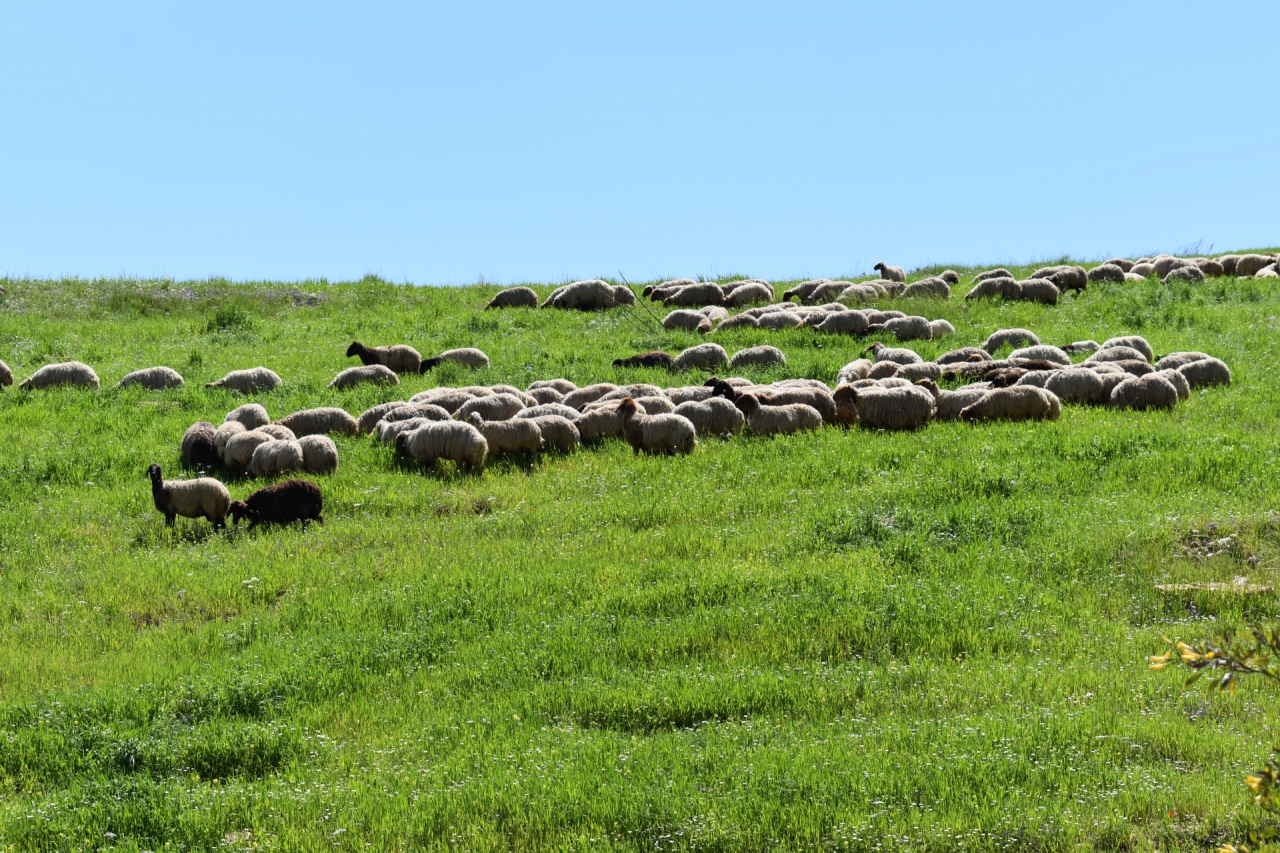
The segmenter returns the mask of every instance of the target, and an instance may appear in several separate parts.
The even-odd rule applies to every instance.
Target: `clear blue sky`
[[[551,281],[625,273],[630,279],[743,273],[771,278],[854,274],[881,260],[901,265],[1032,260],[1064,253],[1093,257],[1213,245],[1219,250],[1280,242],[1280,2],[882,3],[547,3],[7,3],[0,10],[0,274],[343,279],[370,273],[416,283]]]

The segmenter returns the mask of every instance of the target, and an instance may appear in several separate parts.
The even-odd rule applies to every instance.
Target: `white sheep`
[[[697,310],[702,314],[713,324],[715,324],[729,317],[729,313],[724,307],[718,306],[705,306]]]
[[[955,327],[948,321],[944,319],[938,319],[929,322],[929,339],[936,340],[955,333]]]
[[[555,289],[542,304],[540,308],[555,308],[566,310],[599,311],[619,306],[635,304],[635,295],[631,290],[623,285],[613,286],[599,279],[574,282]]]
[[[724,298],[723,304],[730,307],[740,307],[759,302],[770,302],[775,297],[772,288],[760,281],[735,285]]]
[[[490,363],[489,357],[479,349],[470,347],[447,350],[434,358],[422,359],[419,372],[424,374],[444,362],[454,363],[474,370],[489,367]]]
[[[669,331],[676,330],[692,331],[704,334],[712,329],[712,322],[708,317],[696,311],[687,309],[676,309],[667,314],[662,321],[663,328]]]
[[[1171,368],[1175,369],[1185,364],[1204,359],[1211,358],[1208,354],[1196,351],[1178,351],[1167,355],[1163,357],[1154,364],[1157,371]]]
[[[933,331],[927,318],[920,316],[906,316],[887,320],[883,325],[885,331],[904,341],[909,340],[928,340],[932,338]]]
[[[1274,263],[1275,259],[1266,255],[1256,254],[1246,254],[1238,257],[1235,262],[1234,275],[1245,277],[1253,276],[1268,266]]]
[[[323,407],[297,411],[277,422],[292,430],[299,437],[307,435],[336,433],[349,436],[358,436],[359,430],[357,420],[344,410],[336,407]]]
[[[899,378],[909,383],[913,383],[922,380],[931,380],[936,381],[941,378],[942,370],[940,365],[934,362],[922,362],[908,365],[899,365],[894,378]]]
[[[484,420],[495,421],[502,421],[512,418],[522,409],[526,408],[523,401],[511,394],[501,393],[486,397],[474,398],[468,401],[456,410],[453,415],[457,420],[467,421],[472,413],[478,413]]]
[[[448,459],[469,472],[474,472],[483,466],[488,450],[487,442],[481,433],[471,424],[453,420],[442,422],[427,421],[414,430],[400,433],[394,441],[398,454],[410,456],[428,467],[433,466],[438,459]]]
[[[823,424],[823,417],[817,410],[810,406],[800,403],[790,403],[778,405],[769,405],[761,402],[755,394],[746,393],[738,396],[733,402],[744,415],[746,423],[754,433],[761,435],[788,434],[806,430],[818,430]]]
[[[882,279],[897,282],[905,282],[905,271],[900,267],[888,266],[881,262],[875,265],[873,269],[880,272]]]
[[[14,377],[11,369],[2,361],[0,361],[0,390],[7,386],[12,386]]]
[[[854,336],[860,336],[865,333],[870,325],[865,315],[859,311],[829,312],[813,329],[826,334],[840,334]]]
[[[1093,353],[1100,349],[1101,345],[1092,340],[1083,340],[1071,343],[1061,348],[1062,350],[1070,355],[1085,355]]]
[[[533,382],[527,387],[526,392],[531,393],[537,389],[546,388],[550,388],[555,390],[564,395],[568,395],[571,392],[577,390],[576,384],[569,380],[561,378],[548,380],[538,380]]]
[[[581,412],[561,403],[548,403],[526,408],[516,413],[513,417],[517,418],[534,419],[546,416],[557,416],[573,421],[581,416]]]
[[[603,395],[592,402],[601,403],[615,401],[629,397],[636,398],[643,397],[664,396],[664,390],[649,383],[635,383],[619,387]]]
[[[393,445],[399,434],[412,431],[427,423],[438,422],[427,418],[419,417],[398,421],[381,421],[374,427],[374,434],[379,442],[385,445]]]
[[[891,361],[882,361],[874,364],[868,374],[868,378],[876,380],[881,380],[897,376],[900,367],[905,366]]]
[[[1017,282],[1019,291],[1019,299],[1049,305],[1054,305],[1058,302],[1060,295],[1060,290],[1054,282],[1035,278]]]
[[[918,354],[911,350],[903,348],[888,348],[879,341],[875,341],[863,351],[862,356],[870,353],[874,362],[892,362],[900,365],[920,363],[924,360]]]
[[[1009,270],[1005,268],[996,268],[981,272],[974,276],[973,281],[975,283],[989,279],[1000,278],[1014,278],[1013,273]]]
[[[536,405],[541,405],[551,403],[562,403],[565,395],[554,388],[546,387],[542,387],[525,393],[534,400]]]
[[[303,453],[303,469],[312,474],[329,474],[335,472],[339,466],[339,459],[336,445],[327,435],[309,435],[296,440]]]
[[[1071,365],[1071,359],[1069,355],[1058,347],[1050,345],[1036,345],[1020,348],[1013,351],[1007,356],[1009,360],[1021,359],[1028,360],[1042,360],[1061,365]]]
[[[270,391],[280,386],[282,381],[279,375],[264,366],[249,369],[232,371],[220,379],[205,384],[205,388],[224,388],[245,394],[261,391]]]
[[[1144,360],[1150,362],[1154,357],[1154,350],[1144,337],[1135,335],[1115,337],[1109,339],[1099,346],[1098,350],[1104,350],[1115,347],[1127,347],[1140,353]]]
[[[767,330],[776,331],[798,328],[804,325],[804,320],[798,313],[790,311],[774,311],[761,315],[758,319],[758,326]]]
[[[1058,397],[1060,401],[1066,403],[1095,404],[1103,402],[1104,382],[1096,372],[1087,369],[1072,368],[1054,371],[1035,371],[1047,377],[1043,387]]]
[[[676,368],[680,370],[687,370],[697,368],[709,371],[728,363],[729,358],[723,347],[714,343],[706,343],[684,349],[675,359]]]
[[[1115,386],[1111,392],[1108,404],[1114,408],[1125,409],[1171,409],[1176,405],[1178,398],[1177,389],[1167,378],[1157,373],[1141,376],[1129,376]]]
[[[273,439],[256,446],[246,468],[247,475],[252,478],[272,477],[304,469],[305,460],[302,448],[297,440],[281,440]]]
[[[954,390],[941,389],[934,391],[936,407],[933,419],[939,421],[951,421],[958,420],[962,411],[966,408],[979,400],[987,391],[987,387],[977,387],[970,385]],[[936,384],[921,383],[921,387],[929,387],[931,391],[937,388]]]
[[[838,408],[856,413],[856,420],[863,428],[889,430],[913,430],[927,425],[934,417],[937,405],[934,395],[929,388],[913,384],[892,387],[874,386],[857,387],[850,385],[839,387],[833,396]]]
[[[727,436],[740,433],[745,423],[745,417],[733,402],[723,397],[712,396],[700,401],[685,401],[676,406],[672,413],[685,418],[694,425],[697,435],[702,436],[712,435],[719,436]]]
[[[977,347],[967,346],[957,349],[948,351],[937,357],[936,362],[940,365],[947,365],[959,363],[967,363],[973,361],[992,361],[990,354]]]
[[[203,517],[212,522],[214,529],[225,528],[225,520],[230,510],[231,501],[228,489],[216,479],[204,477],[186,481],[163,481],[161,466],[152,463],[147,471],[152,483],[153,502],[157,510],[164,515],[168,526],[173,526],[176,517],[195,518]]]
[[[226,444],[231,438],[240,433],[247,431],[246,427],[238,421],[227,421],[217,427],[214,437],[214,442],[217,455],[220,460],[224,457]]]
[[[398,375],[390,368],[381,364],[374,364],[348,368],[337,374],[327,387],[342,390],[362,384],[387,384],[396,385],[401,384]]]
[[[1228,366],[1221,360],[1214,358],[1205,358],[1185,364],[1177,368],[1192,388],[1221,384],[1228,385],[1232,384],[1232,375]]]
[[[538,295],[532,288],[525,286],[518,286],[504,289],[498,292],[485,307],[485,310],[513,307],[524,307],[537,308],[539,303]]]
[[[257,427],[257,430],[266,434],[277,440],[297,440],[298,437],[288,428],[281,424],[269,424]]]
[[[664,306],[693,306],[722,305],[724,301],[724,291],[719,285],[713,282],[699,282],[684,285],[674,290],[662,300]]]
[[[1127,346],[1113,346],[1100,349],[1087,359],[1085,363],[1097,363],[1131,361],[1139,361],[1145,363],[1149,360],[1144,353]]]
[[[384,414],[380,420],[386,422],[395,422],[419,418],[438,421],[449,420],[453,415],[446,409],[433,403],[409,403],[398,407]]]
[[[73,361],[46,365],[17,386],[23,390],[38,390],[62,386],[83,387],[97,390],[100,386],[99,378],[92,368],[80,362]]]
[[[1061,410],[1060,400],[1051,392],[1032,386],[1015,385],[1011,387],[990,389],[979,399],[961,411],[959,419],[969,422],[1042,420],[1058,420]]]
[[[767,345],[763,345],[740,350],[729,359],[729,368],[736,368],[750,366],[787,365],[787,360],[785,354],[775,347]]]
[[[1169,368],[1164,370],[1156,371],[1156,375],[1162,376],[1170,382],[1174,387],[1177,393],[1179,400],[1186,400],[1190,398],[1191,387],[1185,376],[1176,369]]]
[[[376,405],[368,409],[357,418],[358,435],[368,435],[372,433],[377,424],[383,417],[399,408],[409,405],[406,401],[395,401]]]
[[[255,403],[239,406],[226,414],[223,422],[239,422],[247,429],[252,430],[271,422],[270,416],[263,405]]]
[[[1097,282],[1102,281],[1116,283],[1123,283],[1125,279],[1125,270],[1117,265],[1109,263],[1103,263],[1089,270],[1087,274],[1087,280],[1090,282]]]
[[[184,383],[184,378],[175,370],[165,366],[158,366],[130,372],[116,384],[115,389],[121,389],[136,386],[149,390],[160,391],[175,387],[181,387]]]
[[[907,285],[902,294],[902,298],[940,298],[949,299],[951,295],[950,285],[941,277],[930,277]]]
[[[836,386],[848,384],[857,380],[868,378],[874,363],[862,357],[841,367],[837,375]]]
[[[966,295],[964,300],[969,301],[986,297],[997,296],[1009,300],[1017,300],[1022,298],[1022,289],[1019,283],[1011,278],[989,278],[976,283]]]
[[[696,429],[690,421],[679,415],[668,413],[649,415],[634,399],[626,398],[619,402],[618,411],[622,424],[623,436],[636,455],[643,451],[648,454],[687,455],[696,447]]]
[[[516,454],[530,454],[535,465],[539,460],[543,444],[540,428],[533,419],[518,419],[486,421],[479,412],[471,412],[466,421],[477,430],[486,440],[488,457]]]
[[[546,450],[553,450],[563,453],[573,453],[580,445],[581,441],[580,434],[574,421],[559,415],[550,414],[537,416],[531,419],[538,427]]]
[[[668,400],[677,406],[686,402],[700,402],[710,398],[714,392],[714,388],[704,385],[684,386],[666,389],[664,393]]]
[[[616,390],[618,386],[613,383],[597,383],[574,390],[566,394],[562,404],[581,411],[589,403],[594,402],[604,395]]]
[[[618,408],[621,401],[612,401],[583,414],[574,422],[579,431],[582,443],[594,443],[609,438],[622,438],[622,418]]]
[[[718,332],[731,330],[737,328],[760,328],[760,322],[757,315],[749,314],[746,311],[723,320],[716,325],[714,331]]]
[[[998,330],[990,335],[982,347],[985,352],[994,354],[998,350],[1006,345],[1014,347],[1039,345],[1040,341],[1034,333],[1028,330],[1019,328]]]
[[[421,367],[421,354],[411,346],[402,344],[373,347],[368,347],[355,340],[346,351],[346,357],[358,356],[364,366],[383,366],[397,373],[419,374]]]
[[[440,407],[451,414],[456,412],[462,405],[480,396],[492,396],[488,394],[479,395],[457,389],[432,389],[431,391],[419,393],[410,398],[409,405],[431,404]]]
[[[271,436],[258,430],[248,430],[230,436],[225,444],[222,460],[225,466],[234,470],[241,469],[247,466],[252,458],[253,453],[260,444],[275,440]]]

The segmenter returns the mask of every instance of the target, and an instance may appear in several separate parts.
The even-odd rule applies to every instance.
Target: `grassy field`
[[[1280,581],[1280,287],[1269,281],[1103,285],[1056,305],[925,300],[894,306],[954,323],[954,337],[909,345],[926,356],[982,341],[997,327],[1028,326],[1047,343],[1142,333],[1158,351],[1202,349],[1231,364],[1235,385],[1201,391],[1169,413],[1065,407],[1060,422],[976,427],[947,422],[910,435],[829,429],[804,436],[703,441],[690,458],[637,458],[620,442],[527,466],[498,460],[477,476],[424,472],[367,439],[338,439],[342,469],[324,479],[325,526],[212,534],[207,522],[182,520],[170,531],[152,505],[145,468],[153,460],[181,478],[178,439],[195,419],[218,421],[243,399],[200,386],[230,369],[266,364],[286,380],[280,391],[255,397],[276,417],[317,404],[361,410],[436,385],[537,380],[688,382],[652,370],[613,370],[612,357],[697,343],[694,333],[641,334],[620,312],[477,311],[497,287],[420,288],[365,282],[0,281],[0,356],[21,380],[44,362],[78,358],[97,368],[104,391],[0,392],[0,845],[17,850],[1079,850],[1199,850],[1254,825],[1240,781],[1276,740],[1275,692],[1261,683],[1224,699],[1182,689],[1182,675],[1146,671],[1161,634],[1191,638],[1277,614],[1276,596],[1157,592],[1163,581]],[[474,375],[450,365],[391,390],[326,390],[353,337],[370,344],[406,342],[426,353],[472,344],[488,352],[493,366]],[[791,363],[749,376],[834,378],[868,342],[802,330],[726,332],[727,350],[772,342]],[[178,368],[189,384],[168,393],[108,390],[125,372],[156,363]],[[1237,538],[1228,553],[1197,561],[1184,546],[1211,526]],[[259,484],[229,480],[234,499]]]

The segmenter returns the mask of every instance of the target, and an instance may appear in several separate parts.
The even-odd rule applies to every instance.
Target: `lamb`
[[[731,400],[718,396],[713,396],[701,401],[683,401],[675,407],[672,413],[687,419],[693,425],[698,436],[714,435],[719,436],[727,436],[740,433],[745,422],[745,416]]]
[[[951,297],[950,285],[941,277],[931,277],[907,285],[902,294],[902,298],[937,297],[947,299]]]
[[[598,383],[568,392],[562,404],[581,411],[589,403],[597,400],[604,395],[618,389],[617,385],[610,383]]]
[[[835,396],[837,406],[847,409],[851,406],[856,412],[857,421],[864,429],[903,430],[915,430],[928,424],[936,414],[937,404],[934,396],[927,387],[912,384],[898,387],[865,387],[843,386],[837,389]]]
[[[937,357],[936,362],[940,365],[946,365],[974,360],[990,361],[991,357],[986,351],[977,347],[968,346],[946,352]]]
[[[745,417],[745,421],[754,433],[761,435],[790,434],[805,430],[818,430],[823,424],[823,418],[819,412],[811,407],[800,403],[792,403],[781,405],[769,405],[762,403],[755,394],[747,393],[738,396],[733,402]]]
[[[864,358],[860,358],[841,367],[837,375],[836,386],[848,384],[859,379],[867,379],[874,364],[869,360]]]
[[[225,520],[230,508],[230,496],[226,487],[216,479],[204,477],[186,481],[163,481],[161,467],[153,462],[147,470],[151,480],[153,500],[156,509],[164,515],[168,526],[172,527],[177,516],[188,518],[205,518],[213,523],[214,530],[225,527]]]
[[[1060,293],[1058,286],[1051,281],[1038,279],[1029,279],[1017,283],[1020,291],[1019,298],[1024,301],[1030,301],[1048,305],[1054,305],[1059,301]]]
[[[1186,380],[1191,388],[1196,388],[1219,384],[1228,385],[1232,384],[1232,375],[1228,366],[1221,360],[1214,358],[1205,358],[1181,366],[1176,369]]]
[[[478,413],[484,420],[493,421],[503,421],[514,417],[516,413],[525,408],[524,403],[513,395],[507,394],[497,394],[486,397],[474,398],[465,403],[454,412],[454,418],[461,421],[467,421],[472,413]]]
[[[556,415],[543,415],[530,419],[538,426],[545,450],[554,450],[565,454],[574,452],[580,445],[581,441],[579,432],[573,420]]]
[[[396,373],[389,367],[379,364],[347,368],[337,374],[327,387],[339,390],[344,390],[362,384],[384,384],[399,385],[400,381]]]
[[[357,418],[358,435],[369,435],[384,416],[400,408],[408,405],[407,401],[395,401],[377,405],[368,409]]]
[[[955,333],[955,328],[950,322],[944,319],[938,319],[929,322],[929,338],[933,340],[937,340],[948,335]]]
[[[165,366],[158,366],[130,372],[115,385],[116,390],[134,386],[138,386],[148,390],[161,391],[174,387],[181,387],[184,383],[184,378],[175,370]]]
[[[960,419],[967,422],[1042,420],[1056,421],[1059,417],[1061,410],[1060,400],[1053,393],[1033,386],[1017,385],[1011,387],[991,389],[978,400],[961,411]]]
[[[897,282],[905,282],[905,271],[900,267],[887,266],[882,262],[875,264],[873,269],[879,271],[882,279]]]
[[[1176,369],[1186,364],[1205,359],[1212,358],[1208,354],[1195,351],[1190,351],[1186,352],[1175,352],[1163,357],[1154,364],[1158,371],[1171,368]]]
[[[739,350],[729,361],[729,366],[734,369],[751,365],[759,366],[780,365],[784,366],[788,363],[785,354],[775,347],[765,345]]]
[[[1277,270],[1277,266],[1275,263],[1264,268],[1254,275],[1259,279],[1280,277],[1280,271]]]
[[[730,307],[740,307],[759,302],[771,302],[775,296],[772,290],[767,284],[759,282],[751,282],[735,286],[724,298],[723,304]]]
[[[864,356],[870,353],[875,362],[889,361],[900,365],[920,363],[924,360],[918,354],[911,350],[902,348],[892,348],[884,346],[881,342],[875,341],[860,354]]]
[[[1150,361],[1154,358],[1154,351],[1150,344],[1142,336],[1132,335],[1131,336],[1113,337],[1104,342],[1098,349],[1103,350],[1114,347],[1127,347],[1140,353],[1145,360]]]
[[[247,394],[262,391],[270,391],[282,385],[282,380],[276,373],[265,367],[257,367],[252,369],[231,371],[219,380],[206,383],[205,388],[225,388],[243,394]]]
[[[721,365],[728,364],[728,356],[723,347],[714,343],[706,343],[685,349],[675,358],[675,367],[679,370],[686,370],[697,368],[710,371]]]
[[[490,363],[488,356],[477,348],[468,347],[448,350],[435,357],[421,360],[419,373],[423,374],[445,362],[455,363],[474,370],[488,367]]]
[[[573,421],[580,417],[581,413],[571,407],[558,403],[550,403],[537,406],[526,408],[517,413],[514,417],[533,419],[546,416],[557,416]]]
[[[538,308],[539,304],[538,294],[531,288],[526,286],[518,286],[504,289],[498,292],[485,307],[485,310],[514,307]]]
[[[247,431],[244,425],[237,421],[227,421],[220,425],[215,432],[214,437],[214,444],[219,461],[223,458],[226,444],[231,438],[237,434]]]
[[[988,353],[994,353],[1004,346],[1008,345],[1013,347],[1026,346],[1035,346],[1040,344],[1038,337],[1031,331],[1019,328],[998,330],[990,335],[981,348]]]
[[[468,423],[476,429],[485,439],[490,457],[513,454],[530,454],[534,463],[538,463],[543,444],[540,428],[533,419],[516,419],[487,421],[477,412],[472,412],[468,417]]]
[[[232,435],[225,443],[223,455],[223,462],[229,469],[236,470],[246,467],[251,460],[254,452],[259,445],[274,440],[270,435],[257,430],[251,430]]]
[[[533,382],[527,387],[526,392],[531,393],[538,389],[549,388],[556,390],[563,395],[567,395],[577,389],[576,384],[566,379],[561,378],[549,380],[538,380]]]
[[[214,425],[205,421],[199,421],[190,426],[181,439],[181,457],[188,466],[201,466],[208,467],[218,462],[218,456],[215,440],[216,431]]]
[[[1021,298],[1022,292],[1021,286],[1012,278],[1001,277],[985,279],[977,282],[965,296],[965,300],[969,301],[990,296],[997,296],[1009,300],[1017,300]]]
[[[1011,352],[1007,358],[1011,361],[1016,359],[1033,360],[1042,360],[1061,365],[1071,365],[1071,359],[1069,355],[1058,347],[1049,345],[1036,345],[1017,349]]]
[[[355,340],[346,351],[346,357],[358,356],[364,366],[383,366],[396,373],[405,373],[416,374],[420,372],[422,359],[420,353],[411,346],[401,344],[375,347],[367,347]]]
[[[699,312],[687,309],[678,309],[670,312],[662,319],[662,325],[665,330],[682,330],[693,331],[704,334],[712,329],[712,322],[707,316]]]
[[[410,456],[431,468],[438,459],[447,459],[469,472],[474,472],[483,466],[488,450],[487,442],[481,433],[472,425],[458,421],[426,422],[417,429],[397,435],[394,443],[398,454]]]
[[[257,428],[257,430],[266,434],[277,440],[297,440],[297,436],[288,428],[280,424],[268,424]]]
[[[635,304],[635,295],[629,288],[623,285],[613,286],[599,279],[580,281],[556,288],[542,304],[540,308],[556,308],[564,310],[599,311],[619,306]]]
[[[305,459],[301,445],[296,439],[292,441],[272,439],[257,446],[246,468],[247,475],[252,478],[270,477],[304,469]]]
[[[100,386],[99,378],[92,368],[80,362],[69,362],[46,365],[17,386],[22,390],[39,390],[62,386],[83,387],[97,390]]]
[[[270,416],[263,405],[255,403],[239,406],[226,414],[223,422],[239,422],[247,429],[252,430],[271,422]]]
[[[670,455],[691,453],[696,446],[696,430],[694,424],[680,415],[672,414],[661,414],[649,415],[631,398],[625,398],[618,404],[618,412],[621,419],[623,436],[636,455],[642,451],[648,454],[660,453]]]
[[[713,396],[713,388],[702,385],[686,386],[666,389],[665,395],[673,404],[678,405],[687,402],[701,402]]]
[[[1120,409],[1171,409],[1177,404],[1178,396],[1176,388],[1167,378],[1156,373],[1143,376],[1132,376],[1125,379],[1113,388],[1109,401],[1110,406]]]
[[[653,367],[675,370],[675,360],[670,354],[664,351],[651,351],[627,357],[614,359],[612,363],[613,367]],[[707,324],[708,330],[711,324],[703,317],[703,322]]]
[[[0,390],[7,386],[12,386],[14,377],[11,369],[2,361],[0,361]]]
[[[1089,270],[1087,274],[1087,280],[1090,282],[1096,282],[1103,281],[1115,283],[1123,283],[1125,279],[1125,270],[1119,266],[1108,262],[1095,267]]]
[[[248,518],[251,530],[259,524],[287,524],[300,520],[304,529],[309,521],[313,520],[323,524],[323,498],[320,488],[310,481],[299,479],[290,479],[259,489],[242,501],[235,501],[230,504],[229,513],[237,527],[242,518]]]
[[[336,433],[348,436],[358,436],[359,428],[356,419],[342,409],[333,407],[322,407],[295,412],[277,422],[292,430],[299,437],[316,434]]]

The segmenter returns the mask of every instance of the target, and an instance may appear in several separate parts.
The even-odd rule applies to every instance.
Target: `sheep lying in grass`
[[[537,425],[540,432],[545,450],[553,450],[563,453],[572,453],[580,446],[581,441],[580,434],[573,420],[553,414],[534,416],[531,420]]]
[[[671,355],[664,351],[651,351],[627,357],[614,359],[612,363],[613,367],[638,367],[661,368],[669,370],[675,370],[675,361]]]
[[[327,387],[334,389],[342,390],[364,384],[387,384],[396,385],[400,384],[399,378],[393,370],[385,365],[377,364],[349,368],[339,372]]]
[[[1177,404],[1178,396],[1176,388],[1167,378],[1155,373],[1142,376],[1131,376],[1118,383],[1111,392],[1109,403],[1113,408],[1142,410],[1149,409],[1171,409]]]
[[[836,390],[834,398],[838,408],[855,410],[857,421],[865,429],[902,430],[914,430],[926,425],[933,419],[937,405],[934,396],[927,387],[911,384],[894,387],[871,386],[859,388],[851,385],[842,386]]]
[[[439,458],[450,460],[469,473],[477,471],[483,466],[488,450],[487,442],[478,430],[470,424],[459,421],[425,422],[417,429],[397,435],[395,441],[396,452],[403,456],[409,456],[431,468]]]
[[[699,312],[687,309],[678,309],[672,311],[665,316],[662,321],[663,328],[669,331],[674,330],[682,330],[693,331],[704,334],[712,329],[712,321],[705,315]]]
[[[80,362],[72,361],[63,363],[52,364],[42,367],[17,386],[22,390],[39,390],[64,386],[91,388],[97,390],[100,386],[99,378],[92,368]]]
[[[1197,388],[1220,384],[1227,385],[1232,384],[1232,375],[1228,366],[1221,360],[1214,358],[1205,358],[1179,366],[1177,370],[1186,380],[1191,388]]]
[[[1060,400],[1052,393],[1034,386],[1016,385],[1011,387],[992,389],[960,412],[960,419],[969,422],[1043,420],[1058,420],[1061,410]]]
[[[230,496],[226,487],[216,479],[204,477],[186,481],[163,481],[161,467],[153,462],[147,470],[151,480],[153,500],[156,509],[164,515],[168,526],[172,527],[176,517],[195,518],[203,517],[212,522],[214,529],[225,528],[225,521],[230,508]]]
[[[679,370],[688,370],[694,368],[706,370],[711,370],[728,363],[728,355],[721,345],[713,343],[706,343],[684,349],[675,359],[675,368]]]
[[[361,414],[357,419],[358,435],[368,435],[372,433],[376,425],[384,416],[397,409],[408,405],[407,401],[394,401],[373,406]]]
[[[201,466],[208,467],[218,462],[218,455],[215,440],[216,430],[213,424],[203,421],[199,421],[190,426],[181,439],[181,457],[188,466]]]
[[[872,269],[879,271],[882,279],[897,282],[905,282],[905,271],[900,267],[887,266],[883,262],[879,262]]]
[[[729,367],[736,368],[747,366],[761,366],[780,365],[785,366],[787,362],[785,354],[775,347],[766,345],[762,345],[741,350],[734,354],[729,361]]]
[[[239,406],[226,414],[223,422],[237,422],[251,430],[272,422],[268,412],[262,404],[252,403]]]
[[[375,347],[368,347],[355,340],[346,351],[346,357],[358,356],[364,366],[383,366],[396,373],[418,374],[421,367],[421,354],[411,346],[401,344]]]
[[[745,422],[745,416],[731,400],[718,396],[712,396],[700,401],[687,401],[679,403],[674,409],[672,413],[683,417],[692,423],[698,436],[728,436],[740,433]]]
[[[1028,330],[1019,328],[998,330],[990,335],[982,347],[985,352],[994,354],[998,350],[1006,345],[1015,347],[1040,345],[1040,341],[1034,333]]]
[[[130,372],[116,384],[115,389],[121,389],[136,386],[155,391],[161,391],[176,387],[181,387],[184,383],[183,377],[174,369],[164,366],[158,366]]]
[[[219,380],[206,383],[205,388],[224,388],[243,394],[247,394],[262,391],[270,391],[282,385],[282,379],[273,371],[262,366],[250,369],[231,371]]]
[[[646,414],[633,398],[625,398],[618,403],[618,414],[621,419],[623,436],[636,455],[643,451],[648,454],[687,455],[696,447],[696,430],[693,424],[683,417],[675,414]]]
[[[246,468],[247,475],[252,478],[262,478],[271,477],[304,469],[305,459],[301,445],[297,440],[281,440],[273,439],[256,446]]]
[[[298,436],[335,433],[348,436],[356,436],[359,432],[358,424],[354,417],[342,409],[334,407],[322,407],[295,412],[277,422],[290,429]]]
[[[532,288],[525,286],[507,288],[498,292],[485,307],[485,310],[504,308],[520,307],[538,308],[539,302],[537,294]]]
[[[791,403],[780,405],[769,405],[761,402],[755,394],[746,393],[737,396],[733,403],[744,414],[746,424],[750,427],[753,433],[764,436],[776,434],[789,434],[802,431],[819,429],[823,424],[823,419],[820,413],[811,407],[800,403]]]
[[[329,474],[338,470],[339,464],[338,451],[335,443],[327,435],[307,435],[296,440],[303,452],[303,469],[312,474]]]
[[[260,524],[288,524],[300,520],[304,529],[310,520],[323,524],[323,496],[318,486],[310,481],[299,479],[290,479],[259,489],[242,501],[235,501],[230,504],[229,512],[234,524],[238,525],[242,518],[248,518],[250,530]]]
[[[245,468],[251,460],[254,452],[259,445],[275,440],[272,436],[258,430],[249,430],[233,435],[226,441],[223,453],[222,461],[230,470],[239,470]]]
[[[495,421],[487,421],[477,412],[471,412],[466,421],[477,430],[485,439],[489,457],[517,454],[529,454],[535,464],[539,461],[543,443],[540,428],[534,419],[515,419]]]
[[[423,359],[420,364],[419,373],[424,374],[445,362],[449,362],[473,369],[487,368],[490,364],[488,356],[477,348],[468,347],[449,350],[444,352],[433,358]]]

